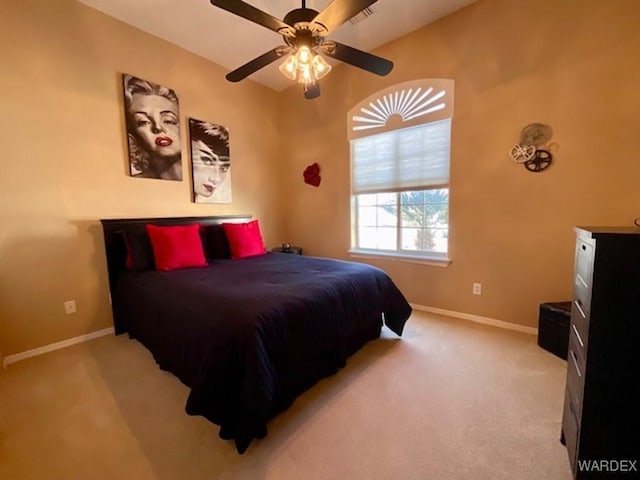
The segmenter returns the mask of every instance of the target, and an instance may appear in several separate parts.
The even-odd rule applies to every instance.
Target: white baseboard
[[[114,334],[114,328],[112,327],[71,338],[41,347],[15,354],[7,356],[3,358],[3,368],[5,369],[10,364],[29,358],[67,347],[106,335]]]
[[[499,320],[481,316],[448,310],[416,304],[410,304],[415,310],[438,314],[451,317],[472,321],[478,323],[516,331],[534,335],[537,335],[538,331],[537,328],[528,327]]]
[[[71,338],[41,347],[23,352],[6,356],[2,360],[4,370],[9,365],[16,362],[70,346],[110,334],[114,334],[114,328],[112,327]],[[478,323],[521,332],[534,335],[538,333],[537,328],[523,326],[499,320],[481,316],[415,304],[411,303],[412,309],[472,321]]]

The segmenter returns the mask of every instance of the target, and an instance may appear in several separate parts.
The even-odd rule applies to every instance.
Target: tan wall
[[[126,25],[71,0],[0,0],[0,89],[2,100],[0,135],[2,149],[0,191],[0,350],[5,356],[112,326],[100,218],[139,217],[249,213],[260,219],[268,245],[282,240],[278,185],[277,124],[272,112],[276,110],[278,94],[251,81],[232,85],[224,79],[225,70],[197,56]],[[182,124],[184,181],[176,182],[128,177],[121,80],[123,71],[174,88],[179,95]],[[223,124],[230,128],[233,169],[233,204],[205,206],[191,203],[186,120],[189,116]],[[65,316],[63,301],[75,298],[79,313]]]
[[[395,70],[387,77],[378,77],[341,65],[322,82],[322,96],[313,102],[305,101],[297,89],[284,94],[292,112],[283,126],[290,140],[285,156],[289,159],[287,237],[289,242],[302,245],[309,254],[346,258],[349,245],[349,148],[346,136],[346,113],[353,105],[375,92],[393,84],[419,78],[451,78],[455,80],[455,110],[452,133],[450,247],[453,264],[443,268],[386,260],[370,261],[387,270],[413,303],[536,327],[539,303],[571,298],[574,225],[631,225],[634,218],[640,216],[640,164],[638,157],[640,82],[640,30],[637,25],[640,3],[636,0],[579,0],[482,0],[374,52],[395,61]],[[543,173],[531,173],[509,160],[508,151],[519,140],[522,127],[534,122],[546,123],[554,129],[552,141],[557,144],[553,166]],[[302,183],[303,168],[316,160],[321,164],[322,185],[316,189]],[[482,296],[472,296],[472,282],[482,282]]]
[[[451,267],[441,268],[382,260],[370,262],[387,269],[412,302],[534,326],[539,302],[570,297],[574,224],[628,224],[640,214],[637,182],[640,172],[637,151],[640,68],[637,60],[640,38],[635,22],[640,13],[640,2],[633,0],[594,1],[484,0],[376,51],[397,63],[391,76],[380,78],[349,67],[338,67],[323,82],[322,98],[306,102],[296,87],[279,94],[250,81],[232,85],[224,80],[225,69],[70,0],[0,0],[0,88],[2,92],[0,211],[0,352],[9,355],[111,326],[105,262],[99,218],[250,213],[261,220],[268,245],[288,240],[312,254],[346,258],[349,244],[349,152],[346,137],[346,111],[358,101],[386,86],[417,78],[446,77],[456,81],[451,180]],[[230,127],[234,202],[230,205],[196,205],[190,202],[190,180],[187,161],[182,183],[128,177],[120,81],[123,71],[175,88],[180,97],[181,119],[191,116],[224,124]],[[549,123],[554,129],[556,164],[543,174],[531,174],[509,160],[506,152],[518,139],[522,127],[533,122]],[[316,160],[321,164],[323,181],[318,189],[302,184],[303,168]],[[63,313],[63,301],[75,298],[79,313],[70,317]],[[471,282],[483,283],[483,296],[471,296]]]

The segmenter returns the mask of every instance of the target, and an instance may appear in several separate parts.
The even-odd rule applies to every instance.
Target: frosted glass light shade
[[[297,78],[298,65],[296,57],[293,55],[289,55],[285,61],[279,66],[279,69],[283,75],[292,80],[296,80]]]
[[[332,68],[321,55],[315,55],[312,61],[312,65],[311,66],[314,73],[315,79],[318,80],[324,77],[330,72]]]
[[[297,61],[299,65],[307,65],[311,63],[313,55],[309,47],[305,45],[301,45],[298,49],[295,55],[296,55]]]

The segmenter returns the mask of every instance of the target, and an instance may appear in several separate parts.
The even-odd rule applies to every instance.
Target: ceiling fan
[[[326,38],[331,32],[348,20],[378,0],[334,0],[321,12],[306,7],[306,1],[302,0],[302,7],[288,12],[282,21],[240,0],[210,0],[211,4],[269,29],[281,35],[285,43],[270,50],[226,75],[226,79],[232,82],[237,82],[286,55],[286,60],[279,66],[280,70],[285,76],[302,84],[305,98],[310,99],[320,96],[318,80],[324,77],[331,70],[331,66],[323,59],[322,54],[381,76],[387,75],[393,69],[393,63],[388,60]]]

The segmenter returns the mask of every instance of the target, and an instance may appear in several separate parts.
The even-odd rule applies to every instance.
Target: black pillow
[[[150,239],[143,225],[140,229],[129,230],[123,233],[128,252],[126,268],[136,272],[155,269],[155,264],[153,250]]]
[[[219,259],[230,259],[231,255],[228,240],[221,224],[216,224],[206,225],[202,224],[200,230],[205,256],[208,261]]]

